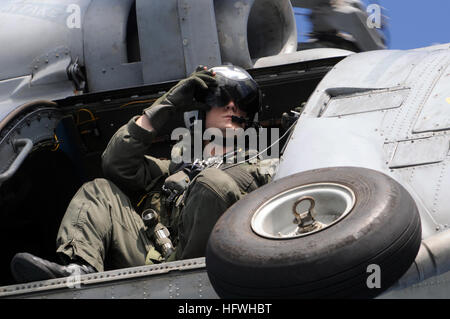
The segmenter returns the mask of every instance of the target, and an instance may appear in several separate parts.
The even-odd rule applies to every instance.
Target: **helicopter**
[[[359,0],[332,1],[322,0],[7,0],[0,4],[3,43],[9,46],[0,53],[0,210],[3,219],[1,237],[3,255],[0,266],[0,298],[348,298],[405,298],[448,297],[450,221],[446,211],[448,204],[449,122],[450,44],[407,50],[388,50],[384,33],[382,11],[377,7],[366,8]],[[245,68],[260,85],[263,95],[258,121],[261,126],[282,128],[280,163],[273,181],[243,198],[225,212],[212,231],[205,257],[16,285],[10,274],[9,263],[15,252],[26,250],[48,259],[54,258],[54,238],[68,202],[84,182],[101,176],[101,154],[115,131],[201,64],[211,66],[229,63]],[[155,139],[152,151],[155,157],[167,157],[172,146],[170,132],[184,121],[181,115]],[[310,9],[311,41],[299,43],[294,7]]]

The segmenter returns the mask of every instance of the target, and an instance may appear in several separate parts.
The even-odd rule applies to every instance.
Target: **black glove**
[[[201,67],[198,67],[196,72],[186,79],[182,80],[156,101],[148,108],[144,110],[144,113],[148,118],[153,128],[158,132],[166,123],[169,119],[175,115],[175,112],[184,112],[194,110],[209,110],[208,106],[200,101],[210,87],[216,87],[217,83],[211,71],[206,70]],[[194,98],[199,102],[201,103],[195,103]]]

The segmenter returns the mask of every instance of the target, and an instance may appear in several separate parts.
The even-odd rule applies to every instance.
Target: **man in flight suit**
[[[76,271],[80,274],[142,265],[204,256],[208,238],[215,223],[225,210],[248,193],[269,182],[274,172],[276,160],[250,161],[234,164],[214,161],[214,167],[207,166],[193,174],[192,165],[179,165],[170,160],[162,160],[149,156],[153,139],[177,112],[197,111],[198,119],[203,120],[205,128],[217,128],[221,130],[245,128],[245,120],[253,117],[258,110],[260,101],[260,91],[258,85],[245,70],[234,66],[221,66],[210,69],[200,68],[189,77],[181,81],[144,111],[142,115],[134,117],[117,131],[110,141],[102,156],[102,167],[106,179],[96,179],[83,185],[70,202],[57,234],[57,254],[61,259],[63,266],[26,253],[16,254],[11,263],[11,271],[18,283],[69,276]],[[168,255],[163,254],[148,230],[140,214],[151,211],[156,213],[160,222],[170,230],[174,251]],[[175,200],[168,200],[167,188],[174,176],[180,176],[187,185],[184,192],[178,192]],[[240,150],[229,150],[225,149],[214,158],[234,157]]]

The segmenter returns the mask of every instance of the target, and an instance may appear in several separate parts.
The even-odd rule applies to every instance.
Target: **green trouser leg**
[[[146,232],[142,219],[134,210],[129,199],[121,190],[108,180],[102,179],[97,179],[83,185],[71,201],[60,226],[57,238],[57,253],[66,256],[71,260],[82,259],[87,262],[98,271],[102,271],[106,268],[111,269],[140,266],[145,264],[146,256],[149,251],[156,252]]]
[[[183,259],[200,257],[204,256],[208,239],[211,232],[215,224],[219,218],[226,210],[229,207],[249,192],[257,188],[253,177],[238,167],[229,171],[224,171],[214,168],[210,168],[203,171],[199,174],[186,195],[185,205],[180,215],[180,222],[178,223],[179,243],[176,249],[176,259]]]

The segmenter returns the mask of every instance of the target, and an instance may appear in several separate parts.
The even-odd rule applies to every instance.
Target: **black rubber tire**
[[[351,167],[336,167],[308,171],[289,176],[273,182],[251,193],[228,209],[217,222],[208,241],[206,256],[206,265],[209,278],[216,292],[223,298],[373,298],[388,288],[404,274],[416,257],[421,243],[421,221],[415,202],[408,192],[397,182],[385,174],[370,169]],[[250,224],[254,212],[269,199],[278,194],[295,187],[319,182],[330,182],[344,185],[352,189],[356,197],[355,206],[349,214],[335,224],[318,232],[300,238],[282,239],[268,239],[254,233]],[[370,275],[366,268],[372,264],[380,265],[381,274],[381,288],[368,289],[367,280]]]

